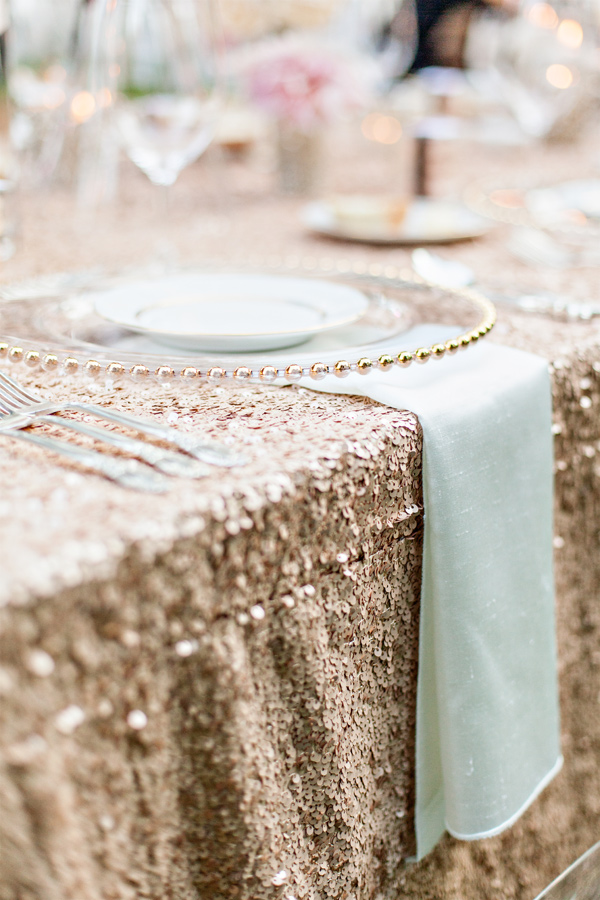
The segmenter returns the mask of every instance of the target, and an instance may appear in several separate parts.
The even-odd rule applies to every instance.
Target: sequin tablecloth
[[[416,417],[362,399],[319,395],[298,387],[200,388],[193,393],[96,385],[93,398],[240,442],[250,458],[249,466],[194,484],[175,482],[165,497],[139,497],[9,440],[0,444],[0,797],[0,897],[72,900],[143,897],[348,900],[530,898],[596,840],[600,829],[598,608],[599,559],[600,343],[596,323],[530,316],[503,306],[495,339],[553,359],[556,445],[556,547],[564,770],[510,832],[485,842],[465,845],[448,837],[419,865],[404,865],[413,850],[414,738],[420,572],[422,546],[421,435]],[[269,198],[267,176],[227,162],[228,199],[215,192],[208,161],[186,172],[175,192],[170,228],[159,247],[148,207],[152,194],[139,175],[124,172],[120,209],[89,224],[75,221],[67,192],[22,200],[18,253],[1,274],[8,281],[51,271],[124,266],[158,257],[188,262],[239,244],[268,253],[407,262],[405,250],[342,246],[306,236],[298,225],[296,201]],[[539,150],[470,148],[468,174],[462,168],[464,148],[448,145],[437,154],[433,185],[441,192],[489,169],[567,175],[593,164],[592,144]],[[502,228],[481,241],[445,250],[447,257],[463,259],[493,290],[551,288],[588,298],[595,288],[594,271],[540,272],[515,261],[504,251]],[[28,383],[56,396],[89,389],[14,368]]]

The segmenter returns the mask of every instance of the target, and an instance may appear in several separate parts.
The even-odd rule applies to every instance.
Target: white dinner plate
[[[490,229],[490,223],[459,203],[422,197],[418,197],[411,200],[401,221],[394,225],[386,221],[383,215],[379,221],[371,215],[361,222],[359,218],[347,219],[340,217],[333,202],[315,202],[304,208],[302,217],[304,225],[311,231],[324,236],[345,240],[376,244],[403,245],[447,243],[484,236]]]
[[[102,318],[132,331],[143,334],[162,344],[187,350],[232,352],[276,349],[298,345],[314,336],[353,323],[366,312],[369,301],[364,293],[349,286],[310,278],[228,273],[195,273],[136,282],[97,294],[93,297],[95,312]]]

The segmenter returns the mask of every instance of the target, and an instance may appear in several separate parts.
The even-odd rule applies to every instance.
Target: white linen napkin
[[[561,767],[557,673],[555,642],[552,542],[553,460],[551,428],[551,393],[547,360],[485,341],[453,357],[387,373],[353,375],[341,382],[329,378],[319,388],[330,392],[364,395],[392,407],[415,411],[424,430],[424,492],[425,524],[417,711],[416,774],[416,812],[417,860],[428,854],[446,829],[459,839],[472,840],[495,835],[512,825]],[[421,326],[405,336],[406,346],[427,345],[448,337],[448,328]]]

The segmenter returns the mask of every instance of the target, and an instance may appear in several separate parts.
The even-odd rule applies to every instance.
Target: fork
[[[164,493],[167,489],[167,479],[136,459],[126,459],[109,456],[90,449],[67,443],[57,439],[38,435],[14,428],[4,431],[0,428],[0,432],[11,438],[28,442],[48,451],[78,462],[93,471],[104,476],[123,487],[151,493]],[[4,413],[0,412],[0,427],[5,417]],[[24,424],[31,424],[30,420]]]
[[[143,461],[168,476],[188,478],[205,478],[210,472],[210,468],[204,463],[189,456],[184,456],[181,452],[161,448],[134,438],[63,417],[39,414],[35,416],[35,421],[58,426],[108,444]],[[16,399],[0,382],[0,414],[6,417],[0,423],[0,433],[13,430],[16,419],[22,409],[27,409],[27,405]],[[31,424],[32,419],[28,418],[21,426]]]
[[[156,424],[113,410],[91,404],[69,401],[55,402],[49,401],[27,390],[8,375],[0,372],[0,397],[10,403],[13,411],[11,418],[4,418],[0,424],[0,431],[7,431],[16,428],[22,428],[26,422],[30,422],[35,418],[51,415],[65,411],[80,411],[131,429],[168,443],[198,460],[211,465],[231,467],[245,464],[246,459],[235,451],[216,442],[200,441],[194,436],[179,432],[171,427]],[[61,418],[61,423],[73,421]]]

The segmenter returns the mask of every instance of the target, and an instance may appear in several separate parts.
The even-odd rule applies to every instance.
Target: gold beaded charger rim
[[[175,357],[171,354],[141,354],[128,351],[119,358],[111,358],[110,348],[83,341],[52,343],[4,333],[2,312],[4,304],[28,298],[59,296],[73,280],[73,276],[52,276],[17,285],[0,286],[0,362],[16,364],[58,375],[83,375],[89,378],[107,377],[113,379],[126,377],[139,382],[193,382],[197,380],[271,383],[277,381],[298,382],[304,379],[319,381],[330,375],[343,379],[353,372],[364,375],[374,371],[388,372],[395,367],[403,368],[453,355],[472,346],[491,331],[496,321],[495,305],[480,292],[469,288],[453,288],[429,282],[409,269],[385,264],[309,258],[251,258],[209,261],[193,267],[196,271],[274,271],[356,279],[383,288],[434,288],[448,295],[468,302],[481,316],[476,325],[442,342],[411,348],[373,347],[370,354],[352,358],[351,348],[327,361],[319,361],[306,365],[292,361],[281,365],[264,362],[236,364],[229,354],[221,360],[209,356],[202,365],[202,358]],[[97,278],[97,273],[91,273],[88,281],[84,273],[74,282],[81,288],[88,288]]]

